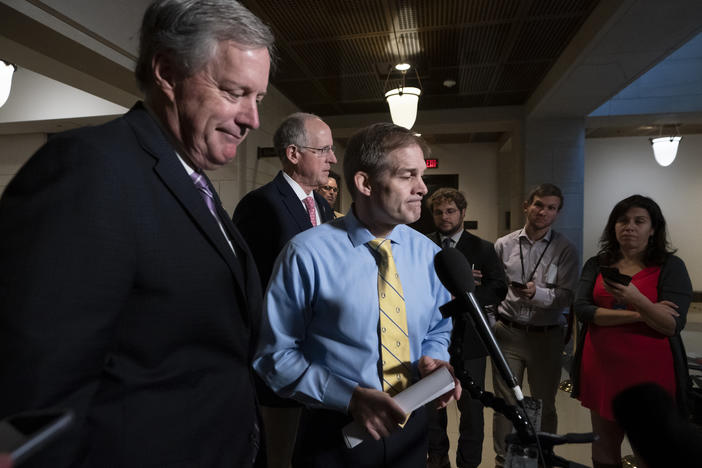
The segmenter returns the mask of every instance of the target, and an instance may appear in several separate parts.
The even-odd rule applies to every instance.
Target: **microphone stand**
[[[543,432],[535,433],[522,408],[508,403],[502,398],[496,396],[477,385],[465,367],[463,356],[463,336],[469,320],[466,311],[458,312],[460,307],[447,307],[450,303],[440,308],[445,317],[451,316],[453,320],[453,327],[449,349],[450,363],[453,367],[455,375],[459,380],[463,389],[468,391],[472,398],[480,401],[484,405],[503,415],[512,422],[517,434],[507,435],[508,452],[516,453],[519,460],[515,462],[513,458],[511,465],[505,465],[505,468],[511,468],[537,466],[536,459],[539,445],[545,466],[555,466],[567,468],[588,468],[587,466],[570,461],[555,454],[553,450],[554,446],[569,443],[590,443],[596,439],[593,433],[557,435]]]

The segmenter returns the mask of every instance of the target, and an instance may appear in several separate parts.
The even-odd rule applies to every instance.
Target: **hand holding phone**
[[[526,289],[527,287],[527,286],[521,283],[514,281],[510,281],[510,285],[514,288],[517,289]]]
[[[604,280],[610,283],[621,284],[619,285],[627,286],[631,281],[632,277],[621,273],[619,271],[616,267],[605,267],[600,267],[600,272]]]

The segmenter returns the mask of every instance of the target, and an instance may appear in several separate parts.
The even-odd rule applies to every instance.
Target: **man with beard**
[[[427,200],[427,205],[432,215],[437,231],[428,235],[430,239],[443,248],[455,247],[463,254],[471,265],[476,286],[475,295],[484,310],[494,313],[495,307],[505,298],[507,287],[503,267],[495,252],[493,244],[465,231],[463,226],[467,205],[464,195],[454,188],[440,188]],[[458,468],[477,468],[481,462],[484,431],[483,405],[468,395],[458,401],[460,413],[459,436],[456,460]],[[447,420],[446,409],[433,410],[429,408],[429,455],[427,468],[450,468],[448,453],[449,449],[449,440],[446,432]],[[475,331],[467,329],[464,338],[464,366],[477,385],[484,388],[486,360],[485,356],[471,354],[470,341],[477,338]]]

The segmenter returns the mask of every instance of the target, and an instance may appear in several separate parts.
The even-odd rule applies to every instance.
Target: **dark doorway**
[[[433,222],[433,218],[429,210],[426,206],[426,201],[437,189],[445,187],[458,189],[458,174],[443,174],[441,175],[425,175],[423,178],[424,182],[427,187],[427,193],[423,200],[421,215],[418,221],[409,225],[411,227],[424,234],[430,233],[436,230]]]

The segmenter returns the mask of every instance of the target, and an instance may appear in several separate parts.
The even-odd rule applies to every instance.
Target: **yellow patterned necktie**
[[[378,278],[378,293],[380,313],[380,338],[383,390],[393,396],[409,386],[411,379],[411,358],[405,304],[401,283],[392,254],[391,241],[384,238],[377,238],[367,243],[371,248],[379,253]]]

